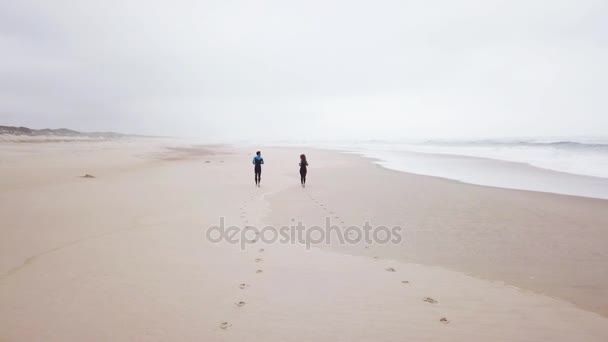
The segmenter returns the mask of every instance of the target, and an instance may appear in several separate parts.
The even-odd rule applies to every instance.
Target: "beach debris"
[[[87,173],[88,174],[86,174],[80,177],[83,178],[96,178],[95,176]]]
[[[240,301],[234,304],[238,307],[241,307],[245,305],[247,303],[243,301]]]
[[[401,283],[404,284],[409,284],[410,282],[406,280],[402,280]]]
[[[228,322],[224,322],[220,323],[219,327],[224,330],[225,330],[232,326],[233,325]]]
[[[391,272],[396,272],[396,269],[392,267],[388,267],[387,269],[386,267],[386,271]]]
[[[430,297],[426,297],[425,296],[424,301],[428,303],[434,304],[438,303],[437,301]]]
[[[263,270],[259,269],[255,271],[257,272],[255,273],[259,273],[258,274],[263,272]]]
[[[440,322],[445,323],[443,324],[448,324],[449,322],[446,317],[442,317],[440,320]]]
[[[205,160],[205,163],[209,163],[211,162],[207,160],[206,162]]]

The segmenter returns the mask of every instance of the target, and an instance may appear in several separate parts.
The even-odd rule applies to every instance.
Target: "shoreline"
[[[590,259],[594,253],[602,253],[603,257],[593,262],[602,262],[604,266],[596,265],[593,270],[585,269],[578,271],[576,263],[570,262],[570,272],[586,272],[585,278],[600,280],[602,285],[595,283],[597,292],[591,291],[582,303],[579,296],[571,294],[578,280],[560,276],[560,281],[571,284],[572,290],[560,289],[559,283],[545,267],[551,266],[553,272],[565,272],[558,261],[544,260],[538,267],[528,268],[523,260],[518,261],[518,266],[508,271],[497,272],[488,267],[493,263],[480,263],[470,258],[466,252],[460,251],[459,261],[450,260],[448,255],[428,253],[439,240],[447,238],[441,232],[434,230],[425,215],[438,216],[427,209],[422,214],[409,210],[410,219],[399,218],[397,213],[400,205],[416,205],[425,210],[425,205],[433,205],[433,200],[417,197],[422,204],[405,200],[402,204],[390,203],[391,199],[397,201],[400,196],[394,191],[390,200],[378,200],[378,196],[385,195],[387,190],[399,183],[400,179],[410,179],[408,185],[429,182],[435,183],[436,189],[452,188],[452,195],[462,201],[481,192],[486,199],[501,203],[508,199],[503,211],[497,204],[486,208],[502,216],[484,215],[473,212],[483,208],[479,202],[458,210],[446,208],[447,212],[436,222],[444,227],[444,233],[455,234],[450,227],[455,226],[475,247],[473,251],[482,251],[489,257],[494,252],[484,245],[484,240],[475,241],[475,237],[468,235],[466,226],[486,225],[488,229],[474,232],[481,234],[493,234],[496,238],[485,241],[501,251],[500,261],[511,269],[509,254],[515,253],[509,248],[520,248],[519,243],[525,241],[516,240],[503,242],[499,237],[512,228],[498,221],[493,224],[491,220],[499,219],[514,225],[520,225],[517,234],[526,234],[525,224],[542,225],[534,234],[534,242],[538,247],[547,248],[543,240],[553,240],[566,249],[570,241],[552,238],[555,229],[568,229],[572,239],[585,232],[574,229],[578,224],[587,225],[591,222],[584,215],[572,216],[565,225],[560,222],[568,217],[568,210],[584,210],[591,217],[595,216],[596,222],[592,227],[595,238],[608,242],[608,232],[604,232],[601,228],[608,225],[608,201],[603,199],[516,189],[508,189],[467,183],[447,178],[416,174],[390,169],[373,162],[374,158],[351,154],[341,154],[360,159],[355,169],[365,169],[364,178],[380,179],[375,185],[383,184],[384,188],[368,187],[363,190],[349,191],[348,187],[339,189],[340,196],[332,196],[329,200],[337,205],[342,197],[351,198],[351,206],[357,197],[357,192],[361,191],[377,199],[373,201],[362,201],[356,209],[364,212],[370,208],[379,209],[372,215],[368,212],[367,217],[384,225],[387,217],[391,217],[388,221],[404,223],[415,240],[421,235],[428,234],[423,240],[423,247],[415,245],[391,246],[374,252],[376,256],[431,266],[445,267],[476,277],[493,281],[500,281],[532,292],[566,300],[584,309],[599,313],[604,317],[608,316],[608,302],[596,303],[608,294],[608,274],[601,273],[598,279],[593,273],[608,266],[608,255],[602,251],[601,244],[594,243],[590,250],[575,249],[576,253],[585,252]],[[336,246],[327,247],[355,255],[371,256],[369,250]],[[325,175],[324,182],[348,176],[343,170]],[[523,219],[509,218],[509,210],[516,210],[527,217]],[[526,255],[546,258],[548,256],[538,255],[528,246]],[[363,215],[352,215],[354,220],[360,223],[364,222]],[[277,203],[288,203],[289,198],[278,198]],[[522,277],[524,269],[529,275],[529,280]],[[544,286],[542,279],[554,279]],[[459,245],[448,244],[451,248],[462,249]],[[539,210],[542,214],[535,218],[534,210]],[[320,191],[316,187],[312,190],[310,185],[306,191]],[[579,244],[588,244],[581,236]],[[555,257],[564,257],[559,253],[550,253]],[[547,212],[543,205],[554,207]],[[534,219],[536,223],[527,223],[526,219]],[[598,208],[596,212],[586,207]],[[459,196],[458,193],[466,193],[465,197]],[[324,190],[322,195],[331,195]],[[449,203],[452,199],[442,199]],[[420,230],[417,225],[425,226]],[[433,198],[440,194],[431,194]],[[284,215],[283,222],[288,222]],[[506,242],[507,247],[500,246]],[[335,153],[329,150],[318,150]]]
[[[386,169],[423,176],[434,177],[456,181],[467,184],[506,189],[528,191],[608,200],[608,178],[579,174],[540,167],[528,163],[485,157],[439,153],[408,151],[391,151],[395,153],[413,157],[410,164],[424,164],[426,159],[433,161],[445,161],[444,166],[451,166],[454,161],[472,165],[462,165],[467,169],[458,171],[455,176],[442,171],[429,169],[417,170],[397,165],[395,161],[377,156],[362,150],[355,150],[324,148],[318,148],[322,150],[334,151],[345,154],[351,154],[366,158]],[[503,174],[500,176],[490,175],[492,170]],[[506,180],[510,174],[517,174],[514,179]]]
[[[382,164],[387,161],[374,157],[366,156],[358,152],[351,153],[344,150],[344,153],[356,155],[385,170],[400,173],[404,173],[409,175],[426,177],[454,182],[459,184],[504,190],[509,190],[560,196],[608,201],[608,198],[587,196],[546,191],[534,190],[519,188],[511,188],[492,185],[472,183],[457,179],[440,176],[404,171],[388,167]],[[604,181],[608,181],[606,178],[583,175],[565,172],[542,168],[529,164],[496,159],[479,157],[463,156],[458,155],[457,158],[487,159],[496,162],[510,164],[516,164],[540,170],[542,172],[546,172],[569,176],[573,176]],[[343,153],[342,151],[332,150],[338,152]]]

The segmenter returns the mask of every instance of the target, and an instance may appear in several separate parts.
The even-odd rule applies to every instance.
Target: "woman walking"
[[[299,164],[300,168],[301,184],[303,188],[305,187],[307,170],[308,163],[307,162],[305,154],[301,154],[300,157],[300,162]]]

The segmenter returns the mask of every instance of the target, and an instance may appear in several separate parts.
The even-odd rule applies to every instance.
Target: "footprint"
[[[385,270],[389,272],[396,272],[396,269],[392,267],[387,268]]]
[[[256,258],[255,261],[256,262],[260,262],[264,260],[260,258]]]
[[[250,286],[251,285],[249,285],[245,283],[241,283],[239,286],[240,289],[244,289]]]
[[[410,282],[406,280],[401,281],[402,284],[409,284]]]
[[[257,272],[255,273],[259,273],[258,274],[263,272],[263,270],[259,269],[255,271]]]
[[[240,301],[234,304],[238,307],[241,307],[245,305],[247,303],[243,301]]]
[[[262,248],[257,251],[259,252],[264,252],[264,249]]]
[[[228,322],[223,322],[218,326],[222,329],[225,330],[232,326],[233,325]]]
[[[432,304],[438,303],[437,301],[430,297],[426,297],[425,296],[424,301]]]
[[[443,324],[448,324],[449,322],[446,317],[442,317],[440,320],[440,322],[445,323]]]

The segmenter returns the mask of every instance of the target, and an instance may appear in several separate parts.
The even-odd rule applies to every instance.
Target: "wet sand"
[[[313,171],[306,192],[324,204],[328,210],[320,207],[322,215],[308,224],[324,225],[324,217],[331,217],[333,223],[362,225],[366,220],[378,225],[402,227],[405,235],[402,243],[371,247],[334,245],[334,249],[358,255],[374,256],[449,268],[487,279],[502,281],[508,284],[570,301],[583,308],[608,315],[608,231],[608,200],[472,185],[455,181],[388,170],[357,156],[319,150],[310,152],[332,162]],[[300,196],[287,190],[274,197],[272,201],[278,212],[286,214],[276,218],[276,223],[298,216],[299,209],[290,204]]]

